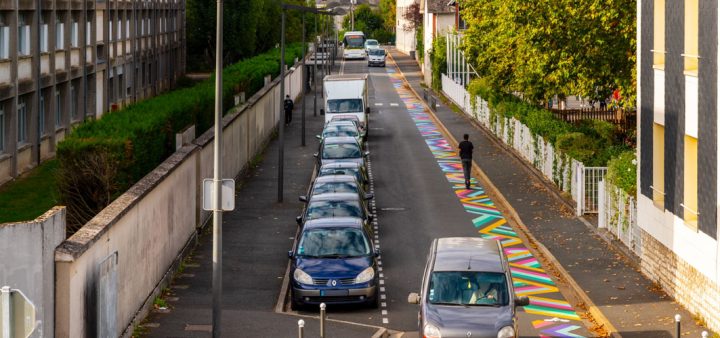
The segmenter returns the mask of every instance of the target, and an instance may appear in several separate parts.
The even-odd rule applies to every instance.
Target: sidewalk
[[[306,96],[306,147],[301,147],[301,102],[296,102],[292,123],[286,128],[284,155],[284,203],[277,203],[278,139],[271,140],[264,153],[256,157],[256,166],[238,178],[235,210],[223,214],[223,293],[222,332],[224,337],[298,337],[298,319],[305,320],[305,337],[319,337],[319,321],[317,317],[288,315],[274,312],[288,263],[287,252],[291,248],[297,229],[294,219],[301,211],[303,206],[297,197],[305,194],[314,164],[313,154],[317,151],[318,143],[315,137],[322,129],[325,116],[313,116],[313,91]],[[212,309],[212,225],[208,224],[192,254],[184,261],[165,298],[167,310],[156,310],[147,317],[138,331],[142,337],[211,337]],[[368,338],[376,332],[378,328],[337,322],[329,314],[325,336],[339,338]],[[322,100],[318,95],[318,111]]]
[[[608,244],[581,220],[549,189],[555,189],[545,180],[540,180],[528,165],[519,160],[482,128],[474,124],[463,114],[456,113],[442,103],[434,113],[456,139],[461,139],[466,132],[475,146],[475,161],[504,196],[536,239],[545,246],[570,275],[555,277],[574,280],[580,288],[579,292],[584,292],[623,337],[674,337],[674,315],[679,313],[682,317],[682,335],[690,337],[700,337],[703,329],[694,323],[693,316],[676,303],[657,286],[640,273],[635,263]],[[420,94],[422,77],[417,63],[408,56],[393,49],[391,54],[413,89]],[[576,304],[580,307],[590,307],[592,304]]]

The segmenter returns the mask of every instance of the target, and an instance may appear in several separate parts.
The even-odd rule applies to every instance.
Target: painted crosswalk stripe
[[[399,104],[397,103],[390,103],[390,106],[395,107],[399,106]]]

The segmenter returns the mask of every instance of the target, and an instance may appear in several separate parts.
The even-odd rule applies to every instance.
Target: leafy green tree
[[[387,29],[387,25],[385,21],[386,16],[383,15],[380,9],[373,10],[368,4],[363,4],[356,7],[354,11],[355,16],[354,29],[356,31],[363,31],[366,35],[367,38],[377,39],[381,43],[389,42],[392,38],[392,33]],[[343,19],[343,29],[347,31],[351,30],[351,13],[348,13]],[[394,18],[391,24],[391,26],[394,26]]]
[[[380,14],[383,20],[384,29],[388,32],[393,33],[395,32],[396,16],[396,0],[380,0],[379,7]]]
[[[635,0],[468,0],[462,2],[462,15],[469,25],[462,48],[472,61],[480,76],[486,78],[496,89],[506,92],[522,92],[528,100],[544,101],[553,96],[579,95],[595,98],[605,98],[615,89],[621,89],[625,106],[634,106],[635,88]]]

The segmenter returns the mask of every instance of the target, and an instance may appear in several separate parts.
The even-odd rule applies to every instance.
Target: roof
[[[333,217],[331,218],[324,218],[314,219],[306,221],[304,225],[304,229],[313,228],[336,227],[346,227],[361,228],[363,224],[362,219],[354,217]]]
[[[368,74],[337,74],[333,75],[326,75],[324,79],[325,81],[332,80],[330,81],[339,80],[366,80],[368,76]]]
[[[336,162],[328,163],[322,165],[320,169],[328,169],[333,168],[331,169],[348,168],[357,168],[361,166],[360,163],[349,161],[340,161]]]
[[[314,183],[318,183],[339,182],[356,182],[356,180],[355,176],[347,175],[332,175],[328,176],[321,176],[316,178]]]
[[[360,196],[356,193],[327,193],[325,194],[321,194],[312,196],[311,202],[316,201],[355,201],[360,199]]]
[[[502,260],[497,241],[489,239],[474,237],[452,237],[450,238],[441,238],[437,239],[437,243],[434,267],[433,271],[470,271],[503,272],[504,270]]]
[[[331,137],[328,137],[324,139],[324,143],[325,145],[329,144],[333,144],[352,143],[357,144],[357,140],[355,137],[347,136],[335,136]]]
[[[447,6],[449,0],[424,0],[428,3],[426,3],[427,12],[432,13],[455,13],[455,6]]]

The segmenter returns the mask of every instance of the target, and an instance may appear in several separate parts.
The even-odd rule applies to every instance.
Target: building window
[[[698,48],[699,10],[699,0],[686,0],[684,7],[685,14],[684,21],[684,54],[681,55],[684,57],[684,69],[686,74],[697,76],[698,68],[699,51]]]
[[[113,27],[114,25],[112,20],[111,19],[108,23],[108,41],[113,41],[114,37],[113,32]]]
[[[654,23],[653,32],[653,66],[658,69],[664,69],[665,61],[665,0],[654,0],[654,15],[653,19]]]
[[[9,41],[10,37],[9,35],[10,27],[2,25],[2,23],[0,23],[0,59],[8,59],[9,57]]]
[[[77,95],[76,90],[74,85],[70,85],[70,93],[71,109],[70,111],[72,120],[76,120],[77,118]]]
[[[130,21],[131,20],[127,19],[125,21],[125,31],[126,38],[130,38]]]
[[[684,208],[683,218],[686,224],[697,231],[697,222],[699,214],[698,205],[698,192],[697,188],[698,180],[698,173],[697,166],[698,162],[697,157],[697,139],[691,136],[685,135],[684,162],[684,190],[683,203],[680,205]]]
[[[117,40],[121,40],[122,38],[122,22],[119,18],[117,21]]]
[[[88,16],[88,21],[86,22],[86,26],[85,37],[86,45],[89,46],[91,45],[92,27],[92,23],[90,18]]]
[[[44,96],[45,95],[41,94],[39,100],[39,128],[40,134],[41,136],[45,134],[45,113],[46,113]]]
[[[40,26],[40,49],[41,53],[47,53],[49,49],[48,46],[48,24],[43,22]]]
[[[25,102],[19,102],[17,109],[18,114],[17,117],[18,122],[17,139],[18,143],[23,143],[27,141],[27,111],[26,107]]]
[[[71,23],[71,45],[74,49],[75,48],[79,47],[78,38],[78,23],[79,22],[75,21]]]
[[[25,20],[25,16],[21,14],[19,18],[18,27],[18,53],[22,56],[30,54],[30,26]]]
[[[653,171],[653,179],[651,188],[653,195],[653,201],[656,206],[662,210],[664,210],[664,200],[665,196],[664,189],[664,126],[655,123],[653,126],[653,161],[652,165]]]
[[[4,146],[5,134],[5,120],[4,107],[0,107],[0,153],[4,152],[5,150]]]
[[[58,89],[55,96],[56,100],[55,118],[55,122],[56,128],[58,128],[62,127],[62,105],[61,94]]]
[[[64,31],[64,22],[63,24],[62,19],[59,15],[56,20],[56,49],[58,50],[62,50],[65,48]]]

